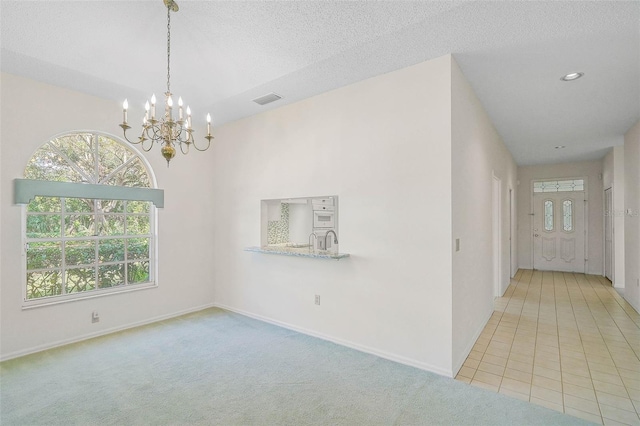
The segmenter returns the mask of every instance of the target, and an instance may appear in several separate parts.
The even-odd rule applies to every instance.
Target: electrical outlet
[[[315,305],[320,305],[320,295],[315,295]]]
[[[92,312],[92,323],[96,323],[100,321],[99,313],[97,311],[93,311],[95,312]]]

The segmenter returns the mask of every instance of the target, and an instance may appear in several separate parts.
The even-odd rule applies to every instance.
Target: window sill
[[[28,310],[41,307],[61,304],[83,300],[119,294],[137,291],[150,289],[158,287],[156,283],[147,283],[145,284],[129,285],[122,288],[111,288],[100,290],[94,290],[87,293],[76,293],[63,296],[53,296],[37,299],[32,299],[23,301],[22,310]]]

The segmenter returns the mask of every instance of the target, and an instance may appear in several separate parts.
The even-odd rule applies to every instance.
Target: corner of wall
[[[636,310],[640,312],[640,120],[625,134],[624,143],[624,206],[625,215],[624,219],[625,253],[625,286],[624,297]]]
[[[452,252],[452,272],[453,334],[452,363],[456,373],[494,310],[494,297],[509,286],[513,249],[509,242],[509,236],[516,224],[512,204],[510,209],[509,197],[517,192],[516,177],[518,167],[453,56],[451,60],[452,126],[452,235],[454,248]],[[499,216],[504,219],[496,222],[498,227],[494,233],[493,195],[494,185],[494,176],[500,180],[500,190],[497,194],[499,202]],[[494,276],[494,252],[500,264],[498,276]],[[498,236],[499,243],[494,247],[494,235]]]

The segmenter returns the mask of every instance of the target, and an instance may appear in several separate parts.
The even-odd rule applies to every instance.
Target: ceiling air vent
[[[274,93],[270,93],[263,96],[253,99],[253,101],[260,105],[265,105],[272,102],[276,101],[282,98],[282,97]]]

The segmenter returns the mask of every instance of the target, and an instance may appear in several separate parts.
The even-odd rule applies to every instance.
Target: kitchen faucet
[[[334,244],[338,244],[337,234],[336,234],[334,230],[329,230],[325,235],[324,246],[326,251],[327,249],[327,238],[331,232],[334,236]]]
[[[312,241],[312,237],[314,237],[316,242],[317,242],[318,237],[316,233],[314,232],[312,232],[309,236],[308,240],[310,249],[308,250],[311,252],[315,251],[315,244],[310,241]]]

